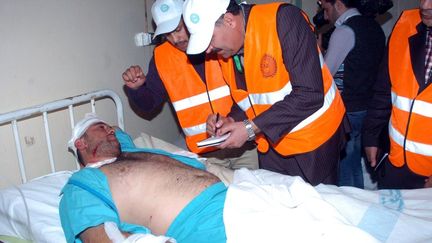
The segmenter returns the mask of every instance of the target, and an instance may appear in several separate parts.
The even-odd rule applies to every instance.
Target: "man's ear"
[[[82,138],[78,139],[77,139],[74,144],[76,145],[74,146],[78,149],[76,150],[81,150],[85,148],[87,145],[84,139]]]
[[[337,12],[341,12],[347,9],[344,3],[340,0],[336,0],[336,1],[334,5],[335,8]]]
[[[237,18],[236,20],[235,16],[231,13],[228,12],[224,14],[224,23],[231,28],[235,28],[238,23],[237,22]]]

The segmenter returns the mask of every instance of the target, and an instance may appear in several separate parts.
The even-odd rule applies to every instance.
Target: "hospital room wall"
[[[153,0],[147,0],[147,4],[142,0],[73,0],[2,0],[0,4],[0,106],[0,113],[6,112],[99,89],[112,89],[120,95],[125,108],[125,116],[126,130],[135,137],[142,131],[169,141],[175,141],[180,134],[169,106],[163,107],[161,114],[153,118],[144,119],[137,115],[130,107],[123,89],[122,72],[131,65],[138,64],[146,69],[154,47],[136,47],[134,41],[135,33],[152,30],[150,15],[145,15],[147,6],[148,14]],[[21,128],[21,137],[29,140],[22,145],[37,154],[32,148],[43,143],[44,137],[43,132],[35,132],[32,126]],[[2,157],[0,167],[5,168],[2,161],[10,161],[5,152],[14,148],[7,145],[6,135],[11,133],[11,128],[0,128],[0,153]],[[66,141],[70,135],[68,131],[61,134],[62,138],[54,141],[59,154],[66,155]],[[100,113],[112,114],[109,120],[115,121],[113,108],[100,108]],[[55,121],[49,124],[54,131],[61,129]],[[16,155],[12,152],[10,159],[15,159]]]
[[[169,106],[165,105],[159,115],[142,118],[131,109],[122,87],[121,72],[132,64],[138,64],[147,69],[147,65],[152,55],[153,47],[136,47],[133,40],[135,33],[145,31],[152,31],[150,8],[154,0],[73,0],[2,0],[0,6],[0,98],[0,113],[71,96],[98,89],[112,89],[121,95],[125,109],[126,130],[134,137],[143,131],[171,142],[177,142],[180,136],[175,119]],[[388,35],[393,25],[402,10],[418,6],[418,0],[393,0],[395,6],[390,10],[391,18],[382,26]],[[36,146],[43,143],[44,136],[42,132],[36,132],[30,124],[22,129],[21,137],[29,140],[23,145],[32,153],[40,153]],[[4,135],[11,133],[11,129],[0,127],[0,153],[3,161],[11,161],[16,157],[14,153],[7,156],[5,152],[13,149],[6,140]],[[311,17],[316,13],[316,0],[286,0],[301,7]],[[67,132],[54,142],[60,155],[65,156],[65,142],[69,136]],[[115,121],[112,108],[101,108],[100,113],[111,114],[110,121]],[[55,122],[50,124],[53,130],[62,130],[61,126]],[[264,3],[273,1],[257,0],[248,3]]]

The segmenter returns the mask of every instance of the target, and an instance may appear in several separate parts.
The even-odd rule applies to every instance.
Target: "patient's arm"
[[[160,242],[162,239],[166,239],[165,243],[171,243],[169,237],[163,236],[157,236],[150,234],[137,234],[132,235],[128,233],[121,232],[116,228],[115,232],[111,232],[110,236],[114,239],[110,239],[105,231],[107,230],[103,224],[98,226],[89,228],[82,232],[79,236],[82,242],[87,243],[114,243],[122,242],[125,240],[131,240],[133,243],[136,240],[142,240],[145,242],[151,242],[156,241]],[[118,234],[123,234],[123,240],[121,235],[115,235]],[[126,237],[135,237],[132,239]]]
[[[82,232],[79,236],[82,242],[87,243],[112,243],[112,242],[108,236],[105,231],[104,225],[102,223],[101,225],[89,228],[88,228]],[[125,233],[122,234],[126,237],[125,238],[129,236],[131,234]]]

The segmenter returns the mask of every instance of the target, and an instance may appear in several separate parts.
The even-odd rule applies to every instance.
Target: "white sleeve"
[[[329,45],[324,58],[327,65],[330,71],[333,76],[335,75],[339,67],[343,62],[347,56],[350,51],[354,48],[355,42],[355,36],[354,31],[350,27],[343,25],[344,26],[337,27],[332,34],[330,38]]]
[[[116,223],[112,222],[105,222],[104,225],[105,231],[108,236],[113,243],[165,243],[169,242],[172,243],[176,243],[176,240],[170,237],[164,236],[158,236],[151,234],[145,234],[139,233],[130,235],[128,238],[125,238],[118,228]]]

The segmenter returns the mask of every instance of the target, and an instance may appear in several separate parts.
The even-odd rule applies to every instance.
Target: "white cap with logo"
[[[108,123],[102,120],[94,113],[87,113],[83,119],[76,124],[72,131],[72,135],[69,141],[68,142],[68,148],[70,148],[74,153],[76,157],[76,152],[77,148],[75,146],[75,141],[81,137],[87,130],[91,125],[98,123],[103,123],[108,124]]]
[[[180,22],[182,14],[182,10],[184,2],[183,0],[156,0],[152,6],[151,11],[153,19],[157,26],[154,35],[155,38],[158,35],[167,33],[171,32],[176,29]]]
[[[198,54],[206,50],[210,43],[213,33],[215,24],[222,14],[225,14],[231,0],[186,0],[183,9],[183,18],[190,34],[188,47],[187,48],[187,54]]]

